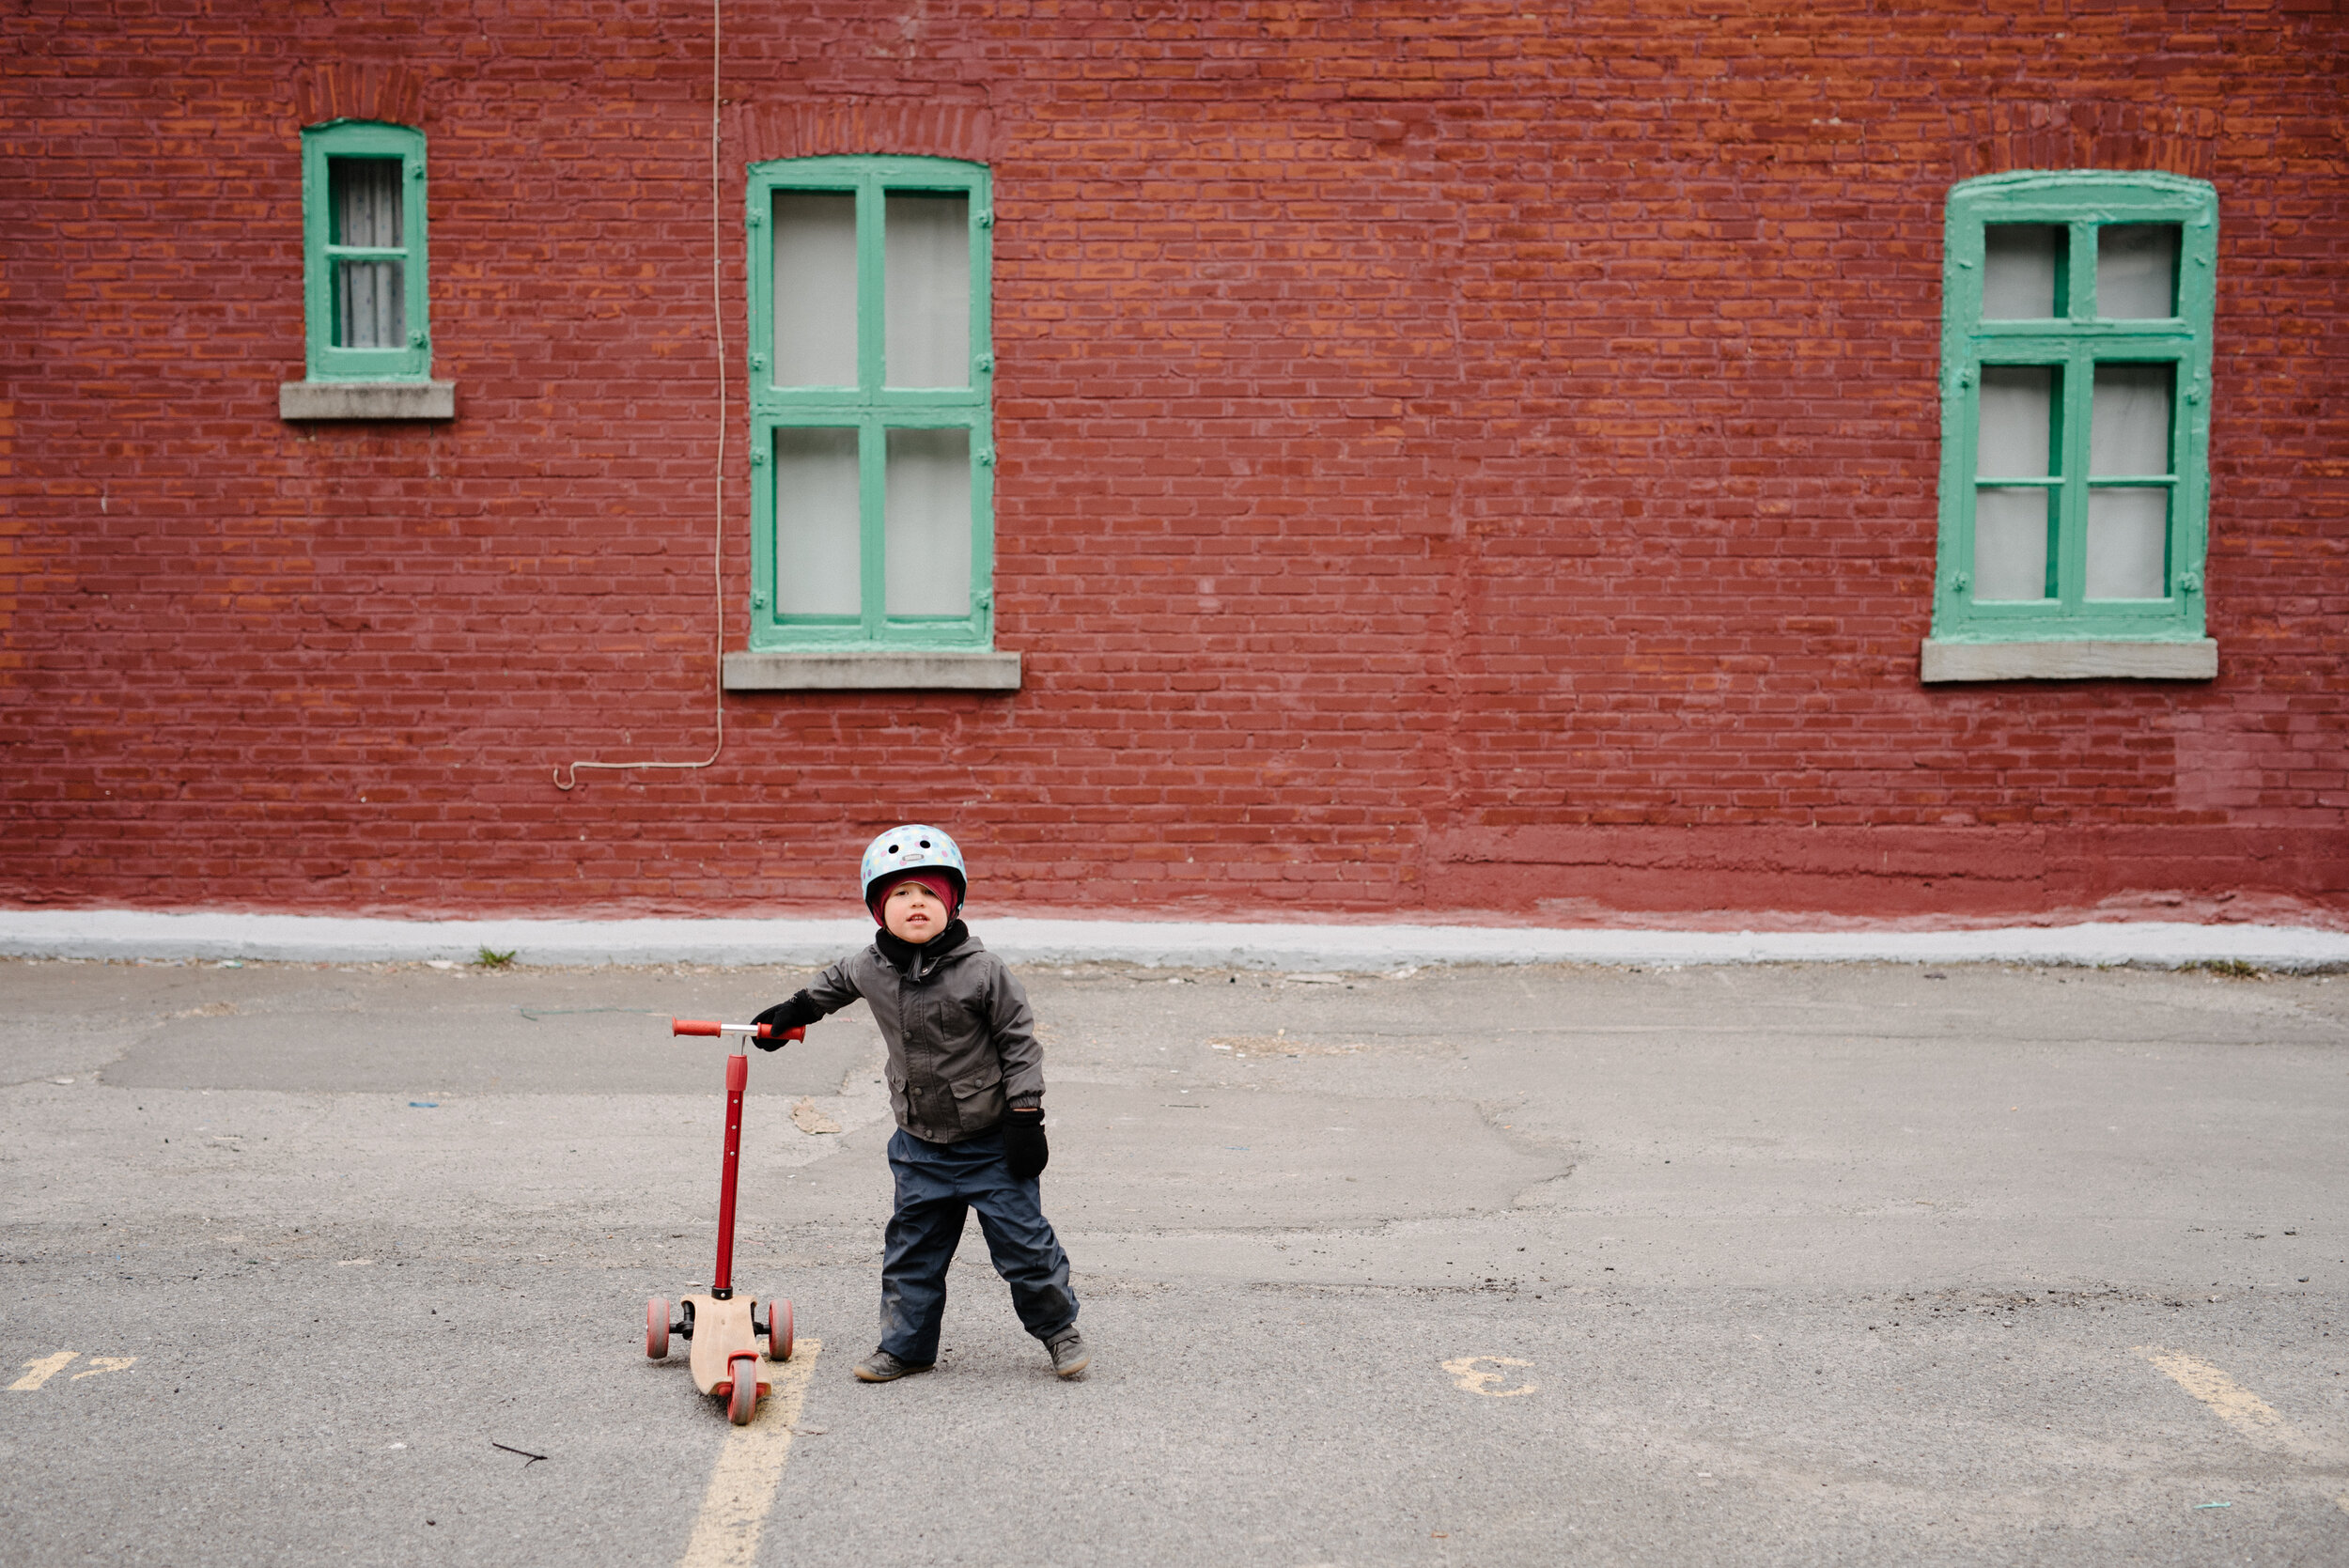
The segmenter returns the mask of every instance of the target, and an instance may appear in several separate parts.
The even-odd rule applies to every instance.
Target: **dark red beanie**
[[[882,878],[876,883],[868,902],[868,908],[877,924],[885,925],[882,909],[890,892],[900,883],[910,881],[918,883],[931,892],[947,907],[950,920],[959,913],[959,904],[952,877],[941,868],[923,868],[898,873]]]

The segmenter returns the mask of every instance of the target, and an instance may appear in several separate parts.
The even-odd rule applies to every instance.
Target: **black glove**
[[[1041,1107],[1014,1108],[1008,1111],[1003,1124],[1007,1165],[1014,1179],[1025,1181],[1040,1175],[1049,1163],[1049,1152]]]
[[[754,1041],[760,1048],[770,1051],[779,1048],[786,1043],[784,1037],[791,1029],[802,1029],[824,1017],[823,1011],[815,1003],[807,991],[802,989],[785,1001],[770,1007],[755,1016],[752,1022],[770,1026],[770,1037],[758,1037]]]

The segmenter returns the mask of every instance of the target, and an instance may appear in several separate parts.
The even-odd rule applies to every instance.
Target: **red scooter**
[[[773,1361],[787,1361],[792,1354],[793,1322],[789,1300],[771,1301],[762,1321],[755,1298],[736,1298],[731,1279],[742,1105],[750,1063],[739,1047],[726,1060],[727,1100],[716,1263],[709,1293],[681,1297],[682,1317],[672,1323],[667,1299],[656,1296],[647,1301],[645,1348],[649,1358],[665,1358],[673,1332],[691,1343],[690,1370],[700,1391],[725,1400],[729,1420],[738,1426],[751,1422],[758,1398],[770,1392],[770,1385],[758,1380],[761,1339]],[[672,1018],[672,1036],[773,1038],[770,1026]],[[804,1039],[804,1030],[793,1029],[782,1034],[785,1040]]]

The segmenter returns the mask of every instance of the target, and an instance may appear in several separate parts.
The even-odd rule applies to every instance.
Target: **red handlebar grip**
[[[784,1032],[779,1038],[788,1041],[804,1041],[806,1032],[802,1026]],[[771,1025],[762,1023],[756,1026],[758,1039],[769,1039],[777,1037]]]
[[[672,1017],[672,1035],[718,1036],[722,1032],[721,1024],[714,1020],[681,1019]]]

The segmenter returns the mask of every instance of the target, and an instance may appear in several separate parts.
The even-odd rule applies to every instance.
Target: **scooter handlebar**
[[[770,1026],[766,1024],[727,1023],[712,1020],[672,1018],[672,1036],[692,1036],[714,1037],[739,1035],[757,1039],[776,1038]],[[780,1037],[786,1040],[804,1040],[804,1028],[794,1028],[784,1032]]]

